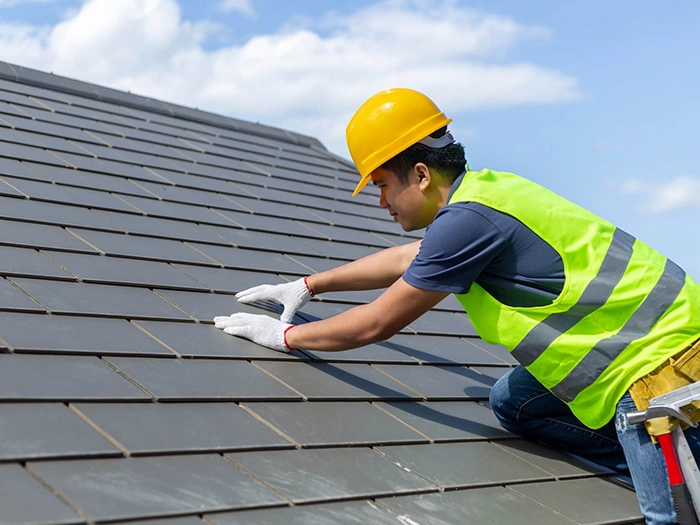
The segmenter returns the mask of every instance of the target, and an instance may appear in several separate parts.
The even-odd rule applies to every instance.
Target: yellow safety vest
[[[563,260],[565,279],[563,290],[557,299],[549,305],[532,307],[513,307],[500,303],[475,282],[468,293],[456,295],[480,336],[487,342],[503,345],[546,387],[566,403],[583,423],[592,428],[600,428],[613,417],[617,403],[635,380],[649,373],[670,357],[692,344],[700,335],[700,286],[672,261],[612,224],[535,183],[513,174],[484,170],[480,172],[468,171],[459,187],[453,193],[449,202],[478,202],[518,219],[557,251]]]

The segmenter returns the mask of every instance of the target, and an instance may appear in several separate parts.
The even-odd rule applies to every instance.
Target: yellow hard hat
[[[349,151],[362,178],[353,193],[353,197],[367,184],[373,171],[398,154],[451,122],[440,110],[430,98],[415,90],[404,88],[394,88],[377,93],[371,97],[359,108],[350,121],[346,130],[346,138]]]

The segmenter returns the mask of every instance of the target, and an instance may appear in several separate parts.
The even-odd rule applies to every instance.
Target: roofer
[[[646,399],[700,379],[700,286],[672,261],[607,221],[532,182],[512,174],[489,170],[469,171],[461,144],[455,142],[446,126],[451,122],[426,95],[404,88],[382,91],[363,103],[347,126],[347,145],[361,177],[353,196],[371,180],[381,191],[380,204],[406,232],[429,227],[421,241],[390,248],[348,264],[286,284],[260,286],[238,293],[239,301],[275,300],[285,306],[281,321],[267,316],[241,313],[215,319],[216,327],[282,352],[297,348],[326,351],[341,351],[388,339],[453,292],[462,304],[479,335],[487,342],[504,345],[520,363],[492,387],[490,405],[501,424],[508,430],[632,476],[647,524],[677,523],[662,456],[643,427],[628,425],[624,413],[646,407]],[[371,304],[357,306],[332,318],[295,326],[292,315],[314,295],[327,292],[388,288]],[[700,433],[693,429],[687,432],[691,446],[700,451]]]

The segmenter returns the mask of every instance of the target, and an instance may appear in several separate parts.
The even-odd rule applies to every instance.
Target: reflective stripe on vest
[[[484,170],[480,172],[468,172],[461,184],[452,194],[450,202],[478,202],[515,218],[529,228],[560,254],[564,263],[565,283],[560,295],[552,304],[535,307],[512,307],[501,303],[475,282],[467,294],[456,294],[478,333],[486,342],[504,345],[540,382],[568,404],[575,415],[590,428],[600,428],[612,418],[617,403],[634,381],[652,371],[669,358],[684,349],[700,336],[700,286],[672,262],[656,251],[603,219],[532,182],[512,174]]]
[[[514,358],[524,365],[529,366],[552,344],[557,337],[571,328],[583,317],[593,312],[606,302],[622,277],[632,256],[632,247],[635,241],[634,237],[621,230],[616,229],[610,246],[598,273],[585,290],[578,302],[566,312],[554,313],[535,326],[511,352]]]

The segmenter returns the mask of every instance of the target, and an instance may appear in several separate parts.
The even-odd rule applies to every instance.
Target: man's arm
[[[337,291],[371,290],[389,287],[401,277],[418,253],[421,240],[411,243],[386,249],[330,270],[308,276],[307,281],[309,287],[314,294]]]
[[[340,351],[355,348],[387,339],[415,320],[446,297],[449,293],[423,290],[411,286],[402,279],[398,278],[391,287],[372,303],[355,307],[343,313],[327,319],[292,327],[286,331],[286,342],[289,347],[311,350]]]

